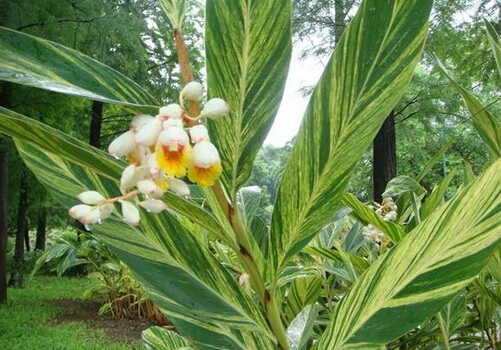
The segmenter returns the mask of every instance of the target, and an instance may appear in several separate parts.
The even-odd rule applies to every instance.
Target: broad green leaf
[[[454,138],[451,138],[451,139],[447,141],[437,153],[427,162],[425,166],[415,179],[418,183],[422,181],[424,178],[429,172],[435,164],[441,160],[443,155],[447,152],[454,142]]]
[[[312,277],[296,278],[292,281],[291,285],[286,297],[286,302],[285,315],[289,321],[295,319],[302,311],[306,307],[313,304],[318,300],[322,286],[322,280],[318,275],[318,270],[317,275]]]
[[[472,122],[475,128],[483,140],[489,152],[494,159],[501,157],[501,124],[483,105],[475,96],[457,82],[447,70],[440,60],[430,52],[429,55],[439,69],[449,80],[460,93],[465,104],[472,117]]]
[[[142,337],[143,343],[148,350],[194,350],[187,341],[178,334],[172,331],[156,326],[147,329],[142,332]]]
[[[240,189],[237,193],[237,203],[242,219],[246,225],[250,226],[253,219],[256,216],[260,206],[262,194],[261,188],[257,186],[248,186]]]
[[[495,58],[500,76],[501,78],[501,40],[496,30],[492,25],[490,22],[485,19],[484,21],[486,26],[487,35]]]
[[[345,263],[341,252],[337,250],[321,248],[313,247],[308,247],[303,250],[304,252],[309,254],[315,256],[328,259],[338,263]],[[343,253],[348,256],[352,264],[355,268],[357,273],[360,274],[364,272],[370,265],[368,261],[357,255],[345,252]]]
[[[110,103],[130,106],[136,108],[156,111],[158,101],[138,85],[124,75],[105,65],[81,53],[74,50],[53,42],[9,29],[0,27],[0,79],[12,82],[100,101]]]
[[[424,190],[418,182],[410,177],[405,175],[399,176],[394,178],[388,183],[385,191],[382,196],[392,197],[396,197],[409,192],[421,194]]]
[[[476,177],[471,164],[470,162],[464,159],[463,158],[464,172],[464,179],[463,184],[466,185],[467,185],[472,182],[475,178]]]
[[[141,226],[136,228],[124,224],[120,216],[114,215],[102,224],[93,227],[92,233],[109,247],[130,268],[149,296],[169,319],[175,324],[177,329],[199,349],[251,349],[272,348],[267,326],[256,305],[242,289],[231,275],[196,237],[186,230],[172,214],[165,212],[161,215],[147,214],[142,215]],[[62,137],[54,130],[45,142],[53,144],[46,150],[36,138],[31,144],[29,136],[15,142],[24,160],[42,184],[47,187],[55,199],[67,207],[77,203],[75,196],[86,189],[94,189],[108,197],[119,196],[118,178],[111,177],[92,165],[92,156],[101,152],[69,136]],[[29,123],[29,119],[4,109],[0,109],[0,131],[10,130],[12,119]],[[52,129],[33,122],[31,126],[36,135]],[[79,152],[74,154],[69,150],[62,150],[70,142]],[[88,159],[91,163],[87,166],[81,159]],[[106,169],[113,169],[114,161]],[[61,155],[56,154],[61,147]]]
[[[314,323],[318,315],[318,308],[314,305],[308,305],[295,317],[288,327],[286,332],[289,345],[291,350],[300,350],[304,349],[310,338]]]
[[[499,245],[501,238],[501,161],[499,160],[482,175],[447,203],[438,209],[411,232],[390,251],[376,262],[359,278],[357,282],[336,308],[330,324],[318,343],[318,349],[360,349],[367,345],[378,345],[385,344],[397,338],[439,311],[463,288],[473,281],[487,263],[489,258]]]
[[[273,278],[289,259],[301,250],[331,219],[341,200],[353,169],[377,133],[388,114],[399,100],[410,81],[416,64],[420,57],[427,31],[432,0],[365,0],[337,46],[312,96],[280,185],[272,220],[270,255],[271,259],[270,270]]]
[[[439,185],[435,187],[430,195],[426,200],[422,206],[420,214],[422,220],[427,217],[435,210],[444,203],[445,198],[444,198],[448,188],[450,184],[456,175],[456,171],[453,170],[445,177]]]
[[[448,303],[446,307],[440,311],[441,316],[444,323],[445,329],[449,337],[450,338],[456,329],[460,327],[464,320],[466,316],[467,308],[467,302],[465,294],[458,294],[452,301]]]
[[[169,20],[171,24],[174,29],[181,29],[185,17],[186,11],[186,0],[159,0],[162,9],[164,13]]]
[[[209,123],[210,134],[221,155],[223,170],[221,180],[233,202],[237,191],[250,177],[254,159],[264,140],[272,124],[280,104],[286,80],[291,54],[291,0],[206,0],[206,46],[208,87],[209,97],[219,97],[224,99],[232,106],[230,115]]]
[[[119,179],[122,171],[126,164],[116,160],[113,157],[82,142],[73,138],[66,134],[37,121],[4,108],[0,107],[0,132],[22,141],[26,141],[35,146],[57,155],[75,164],[91,169],[101,176],[111,179]],[[170,207],[191,220],[201,225],[217,237],[226,240],[223,230],[212,215],[190,201],[180,197],[168,191],[163,198]]]
[[[361,202],[352,194],[346,193],[343,197],[343,203],[353,209],[350,216],[365,225],[371,224],[390,238],[392,242],[397,243],[404,237],[405,233],[404,229],[399,225],[390,221],[386,221],[373,210]]]

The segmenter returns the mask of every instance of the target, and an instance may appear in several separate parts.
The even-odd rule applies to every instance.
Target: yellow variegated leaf
[[[388,114],[397,103],[410,81],[415,66],[421,55],[428,27],[428,20],[433,0],[365,0],[337,46],[312,96],[281,182],[272,219],[270,256],[271,277],[276,277],[287,261],[304,247],[331,219],[340,202],[352,171],[358,161],[372,141]]]
[[[235,203],[236,191],[250,178],[253,161],[265,138],[272,124],[281,101],[287,75],[291,53],[291,7],[290,0],[206,0],[206,42],[207,72],[209,97],[219,97],[225,99],[230,105],[231,111],[230,115],[209,123],[211,137],[221,154],[223,169],[221,180],[231,198]]]
[[[156,99],[138,85],[124,75],[109,67],[79,52],[59,44],[6,28],[0,27],[0,79],[16,83],[105,102],[130,106],[144,110],[156,111],[158,103]]]
[[[329,349],[336,350],[357,349],[385,344],[399,337],[442,309],[459,291],[473,281],[485,266],[489,258],[500,244],[501,236],[501,160],[497,160],[486,172],[447,203],[438,209],[407,235],[388,253],[371,266],[358,280],[337,307],[329,326],[319,341],[317,349]]]

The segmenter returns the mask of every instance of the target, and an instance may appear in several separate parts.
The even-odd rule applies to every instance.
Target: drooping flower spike
[[[184,101],[193,101],[197,103],[203,99],[204,91],[202,84],[195,82],[190,82],[181,90],[179,104],[173,103],[160,108],[157,116],[139,115],[133,119],[128,130],[111,142],[108,149],[110,154],[118,158],[125,157],[130,164],[123,170],[120,180],[120,189],[123,196],[107,199],[96,191],[85,191],[76,197],[83,203],[71,207],[68,214],[88,227],[102,221],[112,215],[115,203],[120,203],[123,220],[131,225],[139,225],[140,215],[138,206],[150,213],[159,213],[167,209],[167,205],[161,199],[168,189],[180,196],[189,197],[191,192],[188,186],[181,178],[187,175],[190,180],[203,187],[212,186],[220,175],[222,171],[219,153],[215,146],[211,143],[208,130],[200,121],[219,118],[230,113],[230,107],[225,101],[219,98],[210,99],[203,107],[199,115],[190,116],[184,107]]]

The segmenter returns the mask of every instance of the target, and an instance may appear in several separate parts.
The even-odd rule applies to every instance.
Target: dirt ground
[[[61,312],[51,322],[56,325],[72,322],[83,322],[87,323],[89,327],[97,329],[102,329],[111,342],[126,344],[135,343],[141,339],[141,332],[155,324],[149,320],[127,319],[115,319],[108,315],[99,315],[98,311],[100,307],[100,303],[92,300],[52,300],[47,302],[53,306],[60,308]]]

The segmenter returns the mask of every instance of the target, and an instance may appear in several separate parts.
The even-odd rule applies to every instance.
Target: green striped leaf
[[[390,180],[383,195],[384,196],[392,197],[396,197],[409,192],[416,193],[421,193],[425,191],[417,181],[408,176],[404,175],[400,176],[394,178]]]
[[[173,28],[177,29],[181,28],[185,17],[186,11],[186,0],[159,0],[162,9],[164,13],[169,20]]]
[[[483,105],[475,96],[457,82],[448,71],[439,59],[430,52],[429,55],[435,63],[438,68],[449,80],[460,93],[465,104],[465,105],[472,116],[472,121],[473,125],[483,140],[489,152],[494,159],[501,157],[501,124]]]
[[[399,225],[390,221],[386,221],[373,210],[361,202],[352,194],[346,193],[343,197],[343,203],[353,210],[350,214],[350,216],[365,225],[371,224],[390,238],[392,242],[397,243],[404,237],[405,233],[404,229]]]
[[[287,329],[287,336],[289,345],[291,350],[301,350],[306,349],[307,344],[310,338],[313,329],[314,323],[318,315],[318,308],[314,305],[308,305],[296,316]]]
[[[500,76],[501,76],[501,40],[496,30],[492,25],[490,22],[485,19],[484,18],[484,23],[485,21],[487,35],[494,55]]]
[[[160,327],[155,326],[147,329],[142,332],[142,337],[143,343],[148,350],[194,350],[186,340],[176,333]]]
[[[317,349],[356,349],[385,344],[397,338],[439,311],[463,288],[476,278],[498,246],[501,238],[501,160],[499,160],[469,186],[459,193],[446,204],[442,206],[412,231],[398,244],[369,268],[358,280],[342,301],[338,304],[329,326],[319,341]]]
[[[242,289],[232,276],[197,238],[193,235],[171,214],[165,212],[160,215],[142,213],[141,227],[135,228],[124,224],[120,215],[115,215],[100,225],[93,226],[92,233],[111,248],[116,255],[127,264],[150,297],[183,335],[198,349],[252,349],[273,348],[266,323],[256,305]],[[67,207],[77,204],[76,195],[87,189],[93,189],[110,198],[119,195],[118,176],[112,176],[91,165],[87,166],[83,160],[92,161],[92,156],[101,152],[69,136],[59,137],[61,133],[35,122],[29,124],[30,119],[0,108],[0,131],[4,132],[16,127],[10,123],[15,120],[27,122],[37,136],[49,130],[54,132],[44,141],[53,145],[46,150],[37,138],[30,141],[30,132],[21,139],[14,139],[22,157],[41,183],[45,185],[56,200]],[[68,143],[73,144],[76,154],[65,148]],[[117,162],[112,161],[106,169],[113,169]],[[60,149],[61,154],[52,153]]]
[[[388,114],[397,103],[410,81],[415,66],[421,55],[428,26],[428,20],[433,0],[365,0],[346,30],[323,74],[313,94],[282,179],[272,219],[272,226],[270,254],[271,260],[271,275],[275,276],[288,260],[303,248],[331,219],[340,202],[353,169],[375,136]]]
[[[456,171],[453,170],[445,177],[439,185],[434,188],[430,195],[426,200],[422,206],[420,214],[422,220],[427,217],[435,210],[441,205],[445,202],[445,196],[450,184],[456,175]]]
[[[158,101],[138,85],[124,75],[109,67],[79,52],[56,43],[6,28],[0,27],[0,79],[12,82],[100,101],[110,103],[130,106],[143,109],[157,111]]]
[[[289,0],[206,0],[206,49],[208,88],[210,97],[220,97],[229,102],[232,111],[229,116],[209,123],[210,134],[221,155],[223,168],[222,182],[234,203],[236,192],[250,177],[254,159],[264,140],[272,124],[280,104],[286,80],[291,54],[291,5]]]

